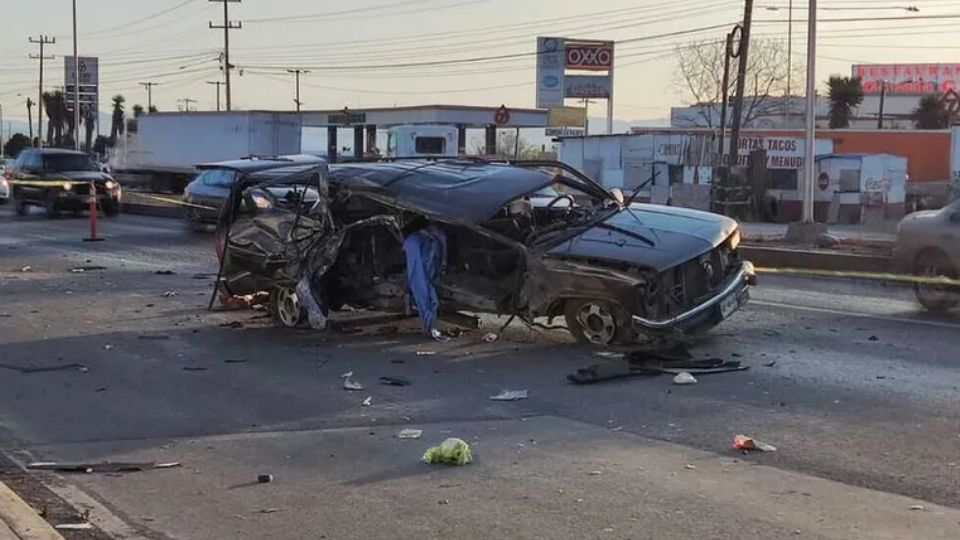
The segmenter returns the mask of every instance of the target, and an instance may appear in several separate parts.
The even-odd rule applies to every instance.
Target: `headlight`
[[[737,249],[741,242],[741,232],[738,228],[730,237],[729,241],[730,243],[730,247],[731,251]]]
[[[66,182],[62,184],[62,188],[66,191],[68,191],[72,190],[73,184],[68,182]]]
[[[106,189],[111,190],[112,190],[118,187],[118,185],[115,181],[111,180],[107,180],[104,185],[105,185]]]
[[[251,197],[256,207],[260,209],[267,209],[271,208],[271,201],[267,198],[261,195],[257,194],[253,194]]]

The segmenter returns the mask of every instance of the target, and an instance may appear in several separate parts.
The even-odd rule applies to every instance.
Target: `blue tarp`
[[[447,247],[445,233],[436,226],[430,226],[406,237],[404,241],[408,285],[415,302],[425,332],[429,335],[436,325],[439,302],[437,291],[437,284],[442,270],[445,264]]]

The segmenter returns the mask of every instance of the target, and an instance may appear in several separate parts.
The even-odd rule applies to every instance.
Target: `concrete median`
[[[0,540],[64,540],[64,538],[32,508],[21,498],[2,482],[0,482]]]

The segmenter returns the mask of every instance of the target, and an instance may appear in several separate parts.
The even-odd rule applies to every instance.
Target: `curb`
[[[786,249],[782,248],[772,248],[743,245],[740,250],[744,257],[759,267],[809,269],[832,271],[861,272],[886,272],[890,267],[890,257],[875,255],[862,255],[820,251]]]
[[[0,482],[0,520],[8,526],[19,540],[66,540],[31,507],[2,482]]]

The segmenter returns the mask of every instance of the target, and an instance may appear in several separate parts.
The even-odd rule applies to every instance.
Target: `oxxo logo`
[[[566,48],[566,68],[594,69],[608,69],[612,66],[613,54],[612,49],[608,47],[588,46],[570,46]]]

